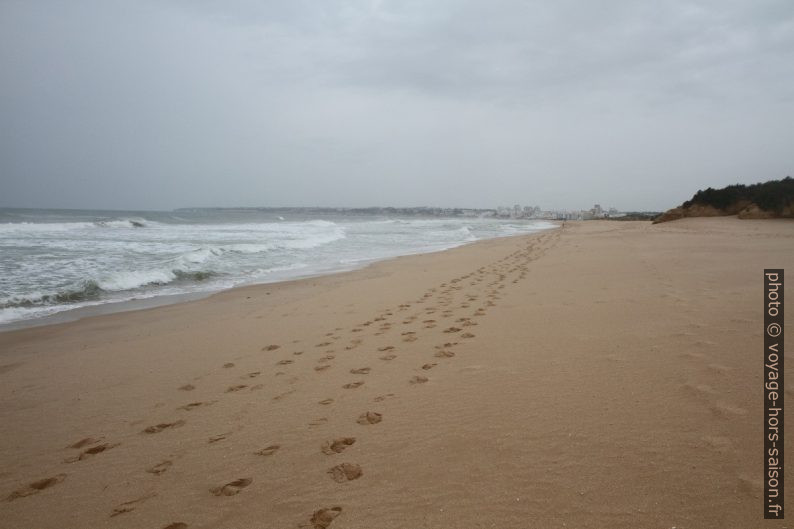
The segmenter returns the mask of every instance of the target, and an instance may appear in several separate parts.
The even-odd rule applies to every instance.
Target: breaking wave
[[[94,226],[105,228],[142,228],[147,227],[148,223],[145,219],[137,218],[132,218],[128,219],[99,220],[94,222]]]
[[[24,233],[73,232],[83,230],[95,229],[144,228],[159,224],[158,223],[139,218],[124,218],[120,219],[105,219],[92,221],[70,222],[20,222],[0,223],[0,234],[11,233]]]
[[[77,286],[50,293],[38,293],[25,297],[14,296],[0,300],[0,309],[42,307],[63,304],[73,304],[102,299],[103,294],[138,289],[144,287],[152,287],[161,286],[177,282],[203,282],[217,275],[211,271],[188,271],[176,269],[168,271],[138,272],[125,272],[100,280],[86,280]]]

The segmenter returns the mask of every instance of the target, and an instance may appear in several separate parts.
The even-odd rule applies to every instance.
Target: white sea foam
[[[130,290],[144,286],[168,284],[176,279],[176,275],[173,271],[165,270],[151,270],[147,271],[142,270],[138,271],[126,271],[113,274],[109,274],[103,278],[96,281],[101,289],[107,291],[117,291]]]

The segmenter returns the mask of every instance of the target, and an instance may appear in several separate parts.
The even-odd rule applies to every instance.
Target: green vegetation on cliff
[[[762,183],[748,185],[738,184],[719,189],[709,188],[705,190],[700,190],[689,200],[685,202],[680,206],[667,211],[655,219],[654,223],[669,221],[687,217],[719,216],[736,215],[740,218],[759,218],[794,217],[794,179],[789,176],[781,180],[773,180]]]
[[[781,180],[773,180],[762,183],[749,185],[738,184],[719,189],[709,188],[705,190],[700,190],[689,200],[683,203],[684,209],[693,205],[711,206],[719,210],[729,210],[741,203],[753,203],[762,210],[779,215],[783,214],[783,210],[794,201],[794,179],[789,176]]]

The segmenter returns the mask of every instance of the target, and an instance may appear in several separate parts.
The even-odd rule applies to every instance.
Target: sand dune
[[[591,221],[540,234],[486,241],[440,253],[399,258],[340,275],[232,290],[198,301],[0,334],[0,497],[0,527],[29,528],[479,528],[737,528],[787,526],[762,520],[761,369],[761,284],[763,267],[794,268],[794,225],[789,221],[743,221],[713,217],[660,224]]]

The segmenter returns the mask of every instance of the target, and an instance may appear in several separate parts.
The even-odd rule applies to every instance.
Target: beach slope
[[[484,241],[439,253],[393,259],[353,272],[291,282],[234,289],[197,301],[0,334],[0,527],[9,528],[429,528],[737,528],[786,526],[762,520],[762,269],[794,267],[794,223],[784,220],[741,221],[734,218],[698,218],[665,223],[589,221],[538,234]]]

